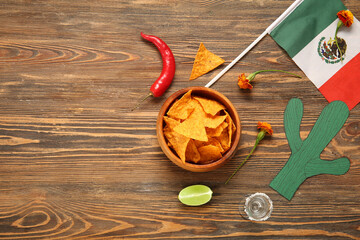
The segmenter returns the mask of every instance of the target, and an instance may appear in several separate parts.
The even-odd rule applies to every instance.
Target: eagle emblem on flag
[[[318,44],[318,48],[317,50],[319,55],[326,63],[333,64],[339,63],[339,62],[344,60],[347,47],[346,41],[343,39],[337,36],[339,48],[337,46],[335,40],[330,37],[330,40],[326,41],[325,42],[326,37],[322,37],[319,42]]]

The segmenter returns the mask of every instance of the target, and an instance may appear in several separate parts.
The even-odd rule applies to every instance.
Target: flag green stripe
[[[340,0],[304,0],[293,12],[270,33],[272,37],[283,49],[287,51],[290,57],[292,58],[331,23],[337,19],[337,12],[341,10],[345,10],[346,8]],[[334,33],[335,35],[335,28]]]

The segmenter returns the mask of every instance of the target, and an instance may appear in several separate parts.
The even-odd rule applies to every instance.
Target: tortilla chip
[[[199,148],[198,149],[201,159],[200,157],[199,163],[208,163],[217,160],[222,157],[222,155],[218,147],[211,145],[207,145]]]
[[[189,116],[188,115],[188,119],[196,119],[201,122],[204,123],[207,116],[199,102],[197,100],[193,100],[192,104],[193,110]]]
[[[204,119],[204,123],[205,127],[212,128],[216,128],[222,123],[226,120],[227,116],[226,115],[218,116],[220,115],[212,116],[208,114],[207,113],[207,117]]]
[[[221,116],[219,115],[211,116],[211,115],[206,113],[200,103],[195,100],[193,101],[195,101],[192,106],[195,108],[188,118],[189,119],[197,119],[198,121],[202,121],[205,127],[214,128],[218,127],[222,122],[224,122],[227,117],[226,115]]]
[[[230,147],[229,142],[229,133],[228,128],[229,130],[229,126],[225,127],[227,128],[224,128],[219,137],[216,137],[216,138],[220,143],[222,147],[225,150],[223,151],[227,151]]]
[[[184,136],[173,131],[173,128],[179,125],[180,121],[175,120],[168,117],[164,116],[164,121],[166,125],[165,126],[163,131],[165,136],[168,141],[168,145],[173,148],[178,155],[181,160],[185,162],[185,154],[188,143],[190,140],[190,138]]]
[[[214,138],[213,137],[210,145],[216,146],[219,150],[221,154],[222,153],[226,151],[222,148],[222,147],[220,143],[217,139]]]
[[[190,115],[194,108],[193,106],[194,102],[194,101],[191,96],[192,90],[191,90],[186,93],[177,101],[173,104],[169,110],[168,109],[167,116],[168,116],[172,118],[184,120],[185,119]]]
[[[205,74],[214,69],[225,62],[224,60],[206,49],[202,42],[201,43],[194,61],[192,72],[189,80],[193,80]]]
[[[205,121],[206,115],[201,106],[195,99],[193,105],[194,108],[192,112],[187,119],[174,128],[174,131],[178,132],[178,133],[191,138],[195,140],[206,141],[208,140],[204,123],[205,123]]]
[[[197,148],[199,148],[205,146],[210,145],[218,147],[221,153],[225,152],[224,151],[224,150],[221,145],[219,141],[215,138],[208,138],[208,141],[204,142],[206,141],[200,141],[196,140],[194,141]]]
[[[174,131],[187,137],[197,140],[203,141],[207,141],[208,139],[203,121],[193,118],[188,118],[180,124],[174,128]]]
[[[188,144],[186,151],[186,161],[191,162],[197,163],[200,159],[200,153],[199,153],[197,148],[195,144],[195,141],[191,139]]]
[[[175,151],[179,157],[182,161],[185,161],[186,157],[186,155],[185,155],[188,144],[190,140],[190,138],[177,133],[169,128],[165,128],[164,130],[164,134],[167,140]]]
[[[180,121],[170,118],[166,116],[163,117],[165,118],[163,118],[166,125],[165,124],[165,128],[169,128],[172,129],[181,123],[180,122]]]
[[[226,151],[231,147],[232,139],[233,135],[236,130],[235,124],[233,122],[230,115],[225,111],[226,117],[226,119],[225,120],[228,125],[226,128],[225,127],[219,137],[217,137],[217,138],[221,144],[225,151]]]
[[[205,112],[213,116],[217,114],[217,113],[225,108],[223,105],[218,102],[214,100],[208,99],[201,97],[194,96],[193,98],[197,100],[201,105],[203,108]]]
[[[228,142],[229,147],[231,146],[232,138],[234,133],[236,129],[235,124],[234,124],[232,119],[230,115],[225,111],[226,115],[227,116],[225,120],[228,124],[228,133],[229,137]]]
[[[208,137],[219,137],[221,134],[224,128],[226,128],[228,125],[225,121],[221,123],[218,127],[214,128],[206,128],[206,130]]]
[[[234,122],[232,120],[232,134],[233,136],[236,131],[236,126]]]

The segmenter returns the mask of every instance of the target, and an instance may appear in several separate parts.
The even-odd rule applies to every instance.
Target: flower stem
[[[231,179],[238,171],[245,163],[249,158],[252,154],[256,148],[258,144],[260,141],[261,140],[257,139],[253,148],[251,151],[247,156],[238,167],[227,180],[225,183],[226,185]]]
[[[340,59],[342,63],[342,52],[338,44],[337,38],[337,34],[339,29],[343,24],[342,21],[339,21],[337,25],[337,28],[335,34],[335,42],[340,54]]]
[[[299,78],[303,78],[301,76],[287,71],[272,69],[268,69],[270,70],[260,70],[255,72],[254,75],[259,74],[257,73],[268,72],[281,72],[290,74],[295,76]]]

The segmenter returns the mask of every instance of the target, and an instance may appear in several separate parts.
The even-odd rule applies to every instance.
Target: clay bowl
[[[237,150],[239,144],[241,128],[240,120],[236,110],[230,101],[222,94],[215,90],[209,88],[203,87],[189,87],[180,90],[171,95],[164,103],[160,110],[159,114],[158,114],[156,130],[157,132],[157,138],[162,150],[169,159],[174,163],[180,167],[187,170],[194,172],[206,172],[214,170],[222,166],[233,157]],[[207,164],[199,164],[184,162],[170,149],[166,141],[165,137],[163,133],[164,123],[163,119],[166,114],[168,110],[175,101],[183,96],[183,95],[190,90],[192,90],[192,95],[200,96],[215,100],[219,102],[225,106],[227,111],[230,115],[236,127],[236,132],[233,134],[232,145],[228,151],[221,158],[214,162]]]

